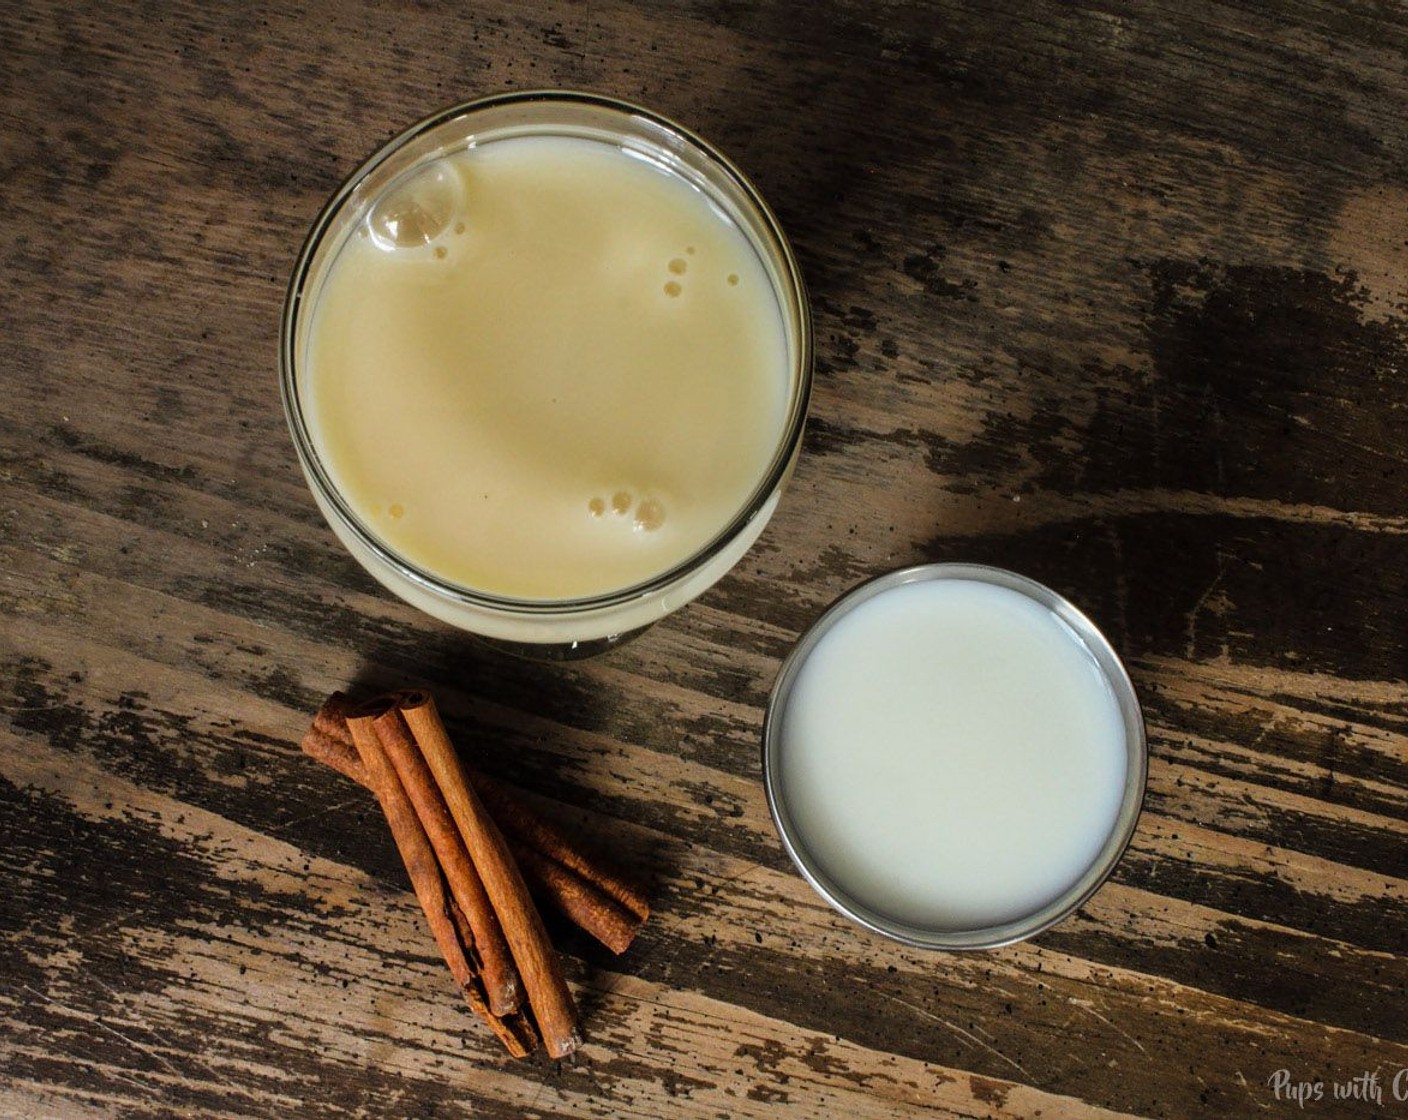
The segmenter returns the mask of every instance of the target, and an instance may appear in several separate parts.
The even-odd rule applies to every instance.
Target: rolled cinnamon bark
[[[374,726],[375,713],[365,713],[351,717],[346,723],[369,779],[369,787],[376,794],[433,935],[456,982],[472,1008],[487,1023],[514,1057],[525,1057],[536,1045],[530,1026],[519,1014],[512,1022],[491,1013],[478,976],[469,959],[467,929],[458,925],[452,916],[454,904],[433,849],[414,808],[382,748]]]
[[[537,1048],[538,1038],[535,1028],[526,1013],[520,1009],[504,1016],[498,1016],[490,1012],[480,984],[475,976],[474,983],[464,989],[467,998],[475,1012],[486,1022],[512,1057],[520,1058],[532,1053]],[[470,944],[474,938],[468,922],[446,887],[448,910],[461,944]]]
[[[372,720],[376,735],[429,839],[453,897],[473,933],[474,952],[491,1012],[502,1017],[520,1007],[519,977],[501,927],[479,875],[434,778],[399,712],[393,706]]]
[[[347,716],[353,707],[344,694],[340,691],[332,693],[314,716],[312,723],[300,742],[301,748],[307,754],[361,785],[370,789],[370,779],[353,742],[347,724]]]
[[[403,694],[399,707],[457,825],[495,909],[526,990],[529,1006],[549,1055],[560,1059],[575,1051],[581,1043],[575,1006],[565,981],[560,963],[505,840],[467,780],[429,693]]]
[[[583,852],[567,834],[541,818],[505,785],[468,766],[465,773],[505,836],[527,882],[539,897],[618,955],[626,950],[648,915],[649,906],[641,889]],[[305,753],[370,789],[370,781],[347,728],[346,713],[353,707],[340,691],[327,698],[300,744]]]
[[[553,860],[596,887],[637,918],[637,926],[649,917],[649,903],[639,887],[595,861],[588,858],[567,834],[535,813],[503,785],[485,774],[471,770],[471,779],[489,811],[504,832]]]
[[[526,882],[542,897],[549,899],[562,914],[582,929],[589,932],[616,954],[624,953],[633,940],[641,924],[639,919],[614,900],[566,867],[512,836],[507,836],[507,841]]]

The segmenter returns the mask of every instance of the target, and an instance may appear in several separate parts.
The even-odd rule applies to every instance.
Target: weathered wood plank
[[[463,1045],[482,1063],[494,1060],[488,1038],[466,1038],[468,1015],[454,1027],[455,1003],[442,997],[447,984],[408,898],[392,906],[374,885],[349,879],[340,867],[186,805],[179,807],[95,767],[34,745],[4,760],[4,781],[29,791],[30,826],[69,835],[79,858],[57,876],[35,875],[34,886],[61,892],[71,928],[48,942],[52,966],[32,983],[20,967],[18,994],[51,1005],[58,1023],[102,1012],[94,1045],[121,1046],[129,1069],[202,1083],[201,1090],[221,1096],[218,1076],[198,1076],[211,1054],[191,1055],[172,1038],[214,1020],[220,1023],[219,1073],[234,1079],[237,1098],[271,1074],[239,1066],[222,1048],[257,1030],[354,1065],[381,1041],[413,1037],[422,1057],[395,1072],[438,1084],[432,1071]],[[953,957],[935,971],[928,956],[879,943],[863,946],[793,878],[709,854],[699,866],[718,884],[670,884],[663,893],[661,921],[641,948],[641,975],[652,978],[648,1003],[673,1001],[663,991],[699,991],[730,1006],[783,999],[793,1020],[835,1013],[838,999],[886,1012],[860,1031],[879,1041],[878,1053],[915,1053],[921,1063],[946,1052],[993,1077],[1035,1080],[1028,1063],[1091,1079],[1094,1070],[1057,1060],[1074,1036],[1095,1052],[1167,1068],[1201,1051],[1213,1016],[1230,1054],[1202,1057],[1202,1071],[1231,1077],[1248,1058],[1271,1063],[1307,1057],[1307,1024],[1238,1004],[1234,1013],[1195,990],[1032,946],[984,957]],[[615,1063],[629,1062],[641,1036],[611,1010],[622,977],[581,965],[573,972]],[[1408,1060],[1408,1047],[1337,1032],[1320,1035],[1321,1062]],[[771,984],[811,984],[819,969],[833,978],[828,990],[806,1000],[784,988],[743,996],[754,984],[742,960],[764,960],[784,952]],[[1006,1034],[984,1039],[966,1018],[996,991],[1017,1008]],[[107,957],[150,977],[117,993],[83,981]],[[335,994],[329,1005],[310,1012],[304,983]],[[118,890],[127,908],[112,922],[102,896]],[[946,990],[942,1003],[912,983],[925,974]],[[233,924],[220,919],[226,895],[241,906]],[[135,1014],[149,999],[165,1010]],[[815,913],[817,929],[797,924]],[[1111,904],[1127,923],[1130,908]]]
[[[454,1082],[468,1072],[507,1115],[525,1088],[492,1071],[513,1068],[456,1002],[444,998],[447,983],[411,904],[330,863],[187,806],[175,814],[168,803],[94,767],[40,755],[6,760],[3,779],[26,789],[34,827],[54,828],[60,818],[90,864],[67,867],[61,880],[35,875],[34,886],[57,891],[67,904],[67,928],[47,941],[48,957],[13,970],[0,1007],[11,1016],[28,1002],[25,1018],[8,1020],[24,1033],[65,1032],[78,1037],[58,1055],[40,1045],[21,1045],[7,1059],[16,1084],[44,1086],[47,1067],[88,1059],[81,1092],[98,1098],[133,1083],[160,1109],[184,1099],[223,1116],[297,1104],[311,1089],[290,1058],[305,1049],[321,1056],[320,1078],[375,1073],[389,1094],[450,1101]],[[585,1100],[613,1115],[702,1115],[736,1097],[734,1114],[755,1115],[760,1104],[794,1101],[810,1114],[824,1115],[823,1103],[869,1115],[983,1115],[983,1104],[1015,1094],[1021,1115],[1056,1101],[999,1079],[973,1077],[867,1050],[755,1015],[741,1017],[690,993],[595,970],[582,975],[598,1026],[598,1038],[575,1063],[554,1073],[545,1115]],[[696,1056],[721,1082],[680,1074],[663,1079],[633,1069],[643,1043]],[[87,879],[111,868],[130,906],[119,921],[94,924],[107,913]],[[118,993],[90,973],[110,953],[142,978]],[[231,927],[218,919],[226,892],[243,903],[240,921]],[[196,1054],[182,1039],[218,1027]],[[288,1052],[282,1062],[250,1058],[271,1046]],[[153,871],[151,849],[164,847],[173,856]],[[375,1058],[380,1046],[396,1046],[390,1064]],[[751,1086],[725,1067],[754,1070]],[[162,906],[179,907],[179,921],[161,918]],[[728,1034],[712,1028],[713,1021],[729,1022]],[[337,1103],[323,1096],[316,1114]],[[386,958],[386,945],[406,946]]]
[[[666,862],[657,868],[656,887],[660,893],[660,917],[665,924],[681,923],[689,932],[669,931],[684,943],[668,947],[671,963],[664,975],[673,978],[682,958],[696,963],[728,959],[729,950],[747,950],[752,958],[767,954],[748,941],[749,930],[769,943],[792,944],[789,953],[800,964],[811,957],[810,941],[829,946],[825,952],[838,954],[834,963],[821,965],[828,970],[837,966],[858,975],[889,975],[883,950],[880,959],[867,963],[847,956],[846,926],[823,909],[794,878],[783,872],[796,910],[785,915],[768,913],[779,892],[775,872],[749,863],[740,867],[719,866],[720,857],[707,849],[698,849],[688,865],[675,869]],[[1255,992],[1265,981],[1256,981],[1257,970],[1269,968],[1285,973],[1297,939],[1257,921],[1241,921],[1211,912],[1196,918],[1197,909],[1183,908],[1185,915],[1174,920],[1167,916],[1171,902],[1170,887],[1160,882],[1162,898],[1157,901],[1127,898],[1111,887],[1066,934],[1048,935],[1058,946],[1077,945],[1083,958],[1095,961],[1139,961],[1142,968],[1162,959],[1158,970],[1162,975],[1196,977],[1203,988],[1218,991],[1224,983],[1205,973],[1235,965],[1229,976],[1234,989]],[[1394,980],[1381,976],[1385,960],[1366,960],[1356,968],[1357,954],[1343,945],[1326,944],[1319,950],[1302,937],[1309,985],[1286,986],[1287,993],[1312,991],[1316,982],[1333,984],[1325,1006],[1317,1007],[1318,1018],[1334,1021],[1350,1016],[1346,1023],[1393,1036],[1400,1022],[1391,1012]],[[1187,857],[1189,844],[1200,848],[1198,890],[1220,858],[1241,875],[1247,865],[1238,863],[1235,853],[1224,854],[1220,846],[1188,833],[1170,835],[1170,826],[1153,823],[1155,849],[1149,854],[1166,875],[1177,859]],[[1291,891],[1307,894],[1317,890],[1342,897],[1352,891],[1332,869],[1318,881],[1290,872],[1297,861],[1280,852],[1276,874]],[[761,838],[768,830],[761,801],[755,797],[743,807],[743,817],[722,833],[716,828],[696,829],[697,842],[724,843],[723,836],[735,837],[740,825]],[[650,786],[647,767],[638,763],[634,771],[644,801],[666,801],[678,796],[670,791],[678,782],[679,763],[666,769],[657,791]],[[395,874],[395,860],[382,844],[380,859],[366,854],[377,847],[376,837],[349,838],[359,858],[371,858],[384,874]],[[766,908],[756,921],[747,920],[751,908],[740,900],[739,890],[761,874],[766,886],[754,889]],[[141,728],[151,697],[128,701],[125,711],[134,727]],[[839,930],[842,936],[838,943],[835,933],[806,932],[808,926],[796,924],[799,913],[814,912],[822,930]],[[900,971],[914,978],[926,970],[927,958],[911,956]],[[367,800],[361,797],[360,811],[348,815],[349,823],[367,820]],[[1139,1029],[1135,1012],[1128,1009],[1120,1019],[1126,1029]],[[186,796],[196,795],[204,803],[218,801],[209,791],[196,792],[187,786]],[[180,701],[186,688],[175,684],[163,699]],[[702,776],[684,782],[697,785],[719,781],[719,776]],[[684,858],[677,846],[669,845],[665,860]],[[289,822],[295,835],[307,828],[309,820]],[[1369,1004],[1369,1020],[1357,1020],[1361,1003]],[[1134,868],[1140,868],[1143,841],[1137,841]],[[719,940],[725,930],[733,930],[724,949],[719,949]],[[706,949],[699,948],[692,934],[712,941]],[[340,816],[352,806],[334,804],[334,815]],[[640,847],[659,844],[659,836],[641,843]],[[296,788],[293,780],[280,780],[282,788]],[[1200,1032],[1193,1045],[1202,1046],[1206,1037]],[[1365,993],[1362,999],[1348,995],[1357,988]],[[1144,1038],[1160,1032],[1146,1025]],[[681,819],[672,818],[668,827],[678,829]],[[338,844],[338,851],[346,851],[347,837]],[[1276,947],[1275,957],[1265,951],[1269,944]],[[737,966],[715,964],[732,972]],[[584,777],[591,775],[589,767],[579,772]],[[1207,951],[1217,949],[1220,938],[1222,954]],[[710,918],[716,905],[722,912]],[[649,976],[649,961],[641,963]],[[143,741],[139,731],[133,745]],[[193,742],[202,742],[202,736],[192,736]],[[1022,970],[1030,974],[1031,962]],[[1300,860],[1313,868],[1314,861]],[[251,812],[246,801],[243,813]],[[620,840],[619,824],[614,834]],[[1260,849],[1250,844],[1243,849]],[[237,810],[241,801],[231,803]]]

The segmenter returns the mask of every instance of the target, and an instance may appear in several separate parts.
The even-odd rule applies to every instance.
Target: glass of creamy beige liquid
[[[374,155],[335,195],[314,224],[295,270],[282,323],[281,378],[286,410],[303,471],[330,527],[364,567],[394,594],[445,622],[523,652],[566,657],[596,652],[644,628],[706,590],[734,565],[765,528],[798,455],[811,379],[811,325],[798,266],[775,218],[742,173],[710,145],[654,112],[576,92],[535,92],[494,97],[453,107],[411,128]]]

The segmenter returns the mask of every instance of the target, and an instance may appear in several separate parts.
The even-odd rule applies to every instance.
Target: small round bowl
[[[1035,581],[1006,570],[979,564],[945,563],[905,568],[864,583],[835,601],[804,634],[782,664],[770,698],[763,733],[763,773],[769,807],[785,849],[804,878],[839,912],[870,930],[915,947],[958,950],[995,948],[1025,939],[1051,927],[1085,903],[1108,878],[1130,841],[1141,809],[1147,777],[1147,747],[1142,713],[1131,682],[1117,655],[1095,625],[1062,596]],[[1112,824],[1094,859],[1077,878],[1043,905],[1011,919],[972,928],[923,926],[881,911],[857,898],[857,891],[828,872],[809,845],[789,805],[789,792],[782,776],[782,725],[795,684],[810,655],[840,621],[869,600],[906,584],[937,580],[966,580],[1015,591],[1051,614],[1091,657],[1112,693],[1122,729],[1125,760],[1123,790]],[[934,859],[970,859],[968,852],[937,852]]]
[[[786,239],[771,211],[741,172],[716,149],[674,122],[636,105],[582,93],[541,91],[501,95],[456,105],[422,121],[391,141],[352,174],[318,216],[298,258],[284,308],[280,356],[282,398],[299,461],[314,497],[329,526],[365,569],[394,594],[438,619],[522,653],[549,658],[587,656],[627,638],[699,595],[727,572],[759,536],[773,512],[798,456],[812,378],[812,327],[800,271]],[[763,266],[779,309],[787,349],[787,405],[772,456],[747,498],[718,532],[692,555],[646,581],[584,598],[545,600],[510,598],[453,582],[408,560],[383,540],[341,492],[312,432],[304,410],[303,360],[320,289],[341,247],[377,201],[416,169],[448,153],[519,136],[582,138],[608,144],[648,161],[700,192],[741,230]]]

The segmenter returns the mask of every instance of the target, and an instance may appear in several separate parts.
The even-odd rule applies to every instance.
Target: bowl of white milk
[[[639,106],[585,94],[545,91],[498,96],[454,106],[414,126],[382,148],[348,179],[316,220],[295,268],[282,322],[281,385],[295,448],[316,502],[334,533],[372,575],[398,596],[445,622],[490,639],[552,656],[592,652],[652,623],[719,580],[763,531],[797,458],[811,380],[811,324],[798,265],[776,219],[745,176],[720,152],[682,127]]]
[[[1078,909],[1110,875],[1135,829],[1147,779],[1147,746],[1139,702],[1121,661],[1093,623],[1058,593],[1019,574],[984,565],[947,563],[906,568],[863,584],[838,600],[806,632],[781,667],[765,720],[763,765],[768,802],[784,846],[802,875],[834,908],[872,930],[914,946],[955,949],[995,948],[1034,935]]]

